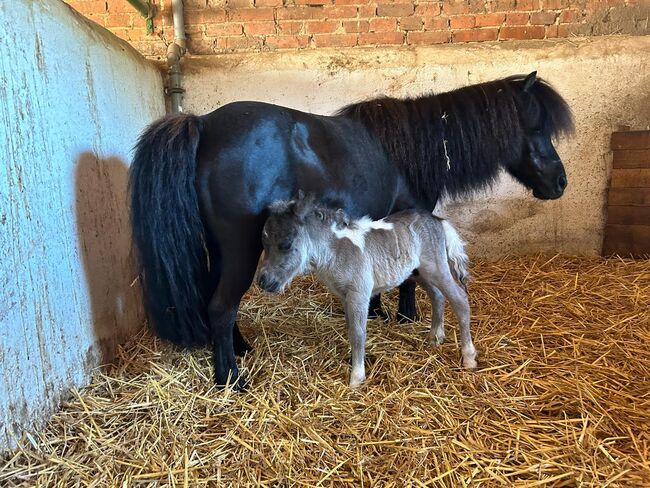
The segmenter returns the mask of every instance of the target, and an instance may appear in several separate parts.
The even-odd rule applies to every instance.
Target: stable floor
[[[418,299],[423,321],[407,325],[370,321],[367,350],[367,382],[358,392],[347,388],[349,351],[340,304],[310,278],[301,279],[283,296],[271,297],[253,289],[245,301],[240,316],[243,331],[256,347],[242,362],[252,388],[245,395],[211,388],[209,351],[180,351],[144,333],[122,348],[115,362],[95,374],[92,385],[76,393],[44,429],[23,439],[19,448],[5,456],[0,463],[0,484],[8,486],[348,486],[647,486],[650,481],[650,262],[538,256],[474,263],[470,291],[473,310],[472,331],[479,354],[479,371],[462,371],[455,333],[455,319],[447,313],[447,343],[437,349],[427,342],[429,306],[422,293]],[[393,294],[383,301],[394,312],[397,297]]]

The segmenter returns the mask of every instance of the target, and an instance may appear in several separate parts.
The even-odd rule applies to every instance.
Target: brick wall
[[[208,54],[238,51],[392,45],[416,45],[521,39],[535,39],[612,34],[628,34],[641,35],[650,33],[648,22],[650,0],[453,0],[437,1],[415,0],[238,0],[184,0],[189,52],[193,54]],[[154,34],[147,34],[144,19],[124,0],[68,0],[69,4],[83,14],[127,40],[145,55],[154,57],[164,55],[166,44],[173,39],[170,0],[151,0],[155,7]]]

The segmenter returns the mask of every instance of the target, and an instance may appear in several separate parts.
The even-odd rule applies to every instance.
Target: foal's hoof
[[[442,345],[445,341],[445,336],[440,336],[432,335],[434,336],[430,336],[430,342],[432,345],[437,347]]]
[[[246,379],[243,375],[238,375],[235,381],[232,381],[231,376],[229,375],[225,378],[219,378],[215,376],[215,384],[218,390],[222,390],[229,386],[231,387],[233,391],[240,392],[244,392],[248,390],[248,383]]]
[[[235,355],[239,357],[243,357],[247,353],[252,352],[253,348],[249,343],[242,338],[238,340],[234,337],[233,343],[233,347]]]

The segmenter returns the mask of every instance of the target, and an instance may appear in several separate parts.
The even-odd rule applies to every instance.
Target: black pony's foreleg
[[[233,328],[233,348],[236,356],[242,357],[245,353],[250,352],[254,349],[246,340],[241,333],[238,325],[235,321]]]
[[[369,305],[368,315],[368,319],[380,318],[384,320],[388,320],[389,316],[384,310],[382,306],[381,299],[381,293],[371,298]]]
[[[400,323],[405,323],[415,321],[417,317],[416,300],[415,294],[416,282],[409,279],[400,285],[399,290],[398,321]]]

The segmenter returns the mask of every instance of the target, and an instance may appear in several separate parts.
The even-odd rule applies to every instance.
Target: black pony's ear
[[[524,92],[528,92],[530,90],[537,80],[537,71],[533,71],[525,78],[523,86],[523,90]]]

